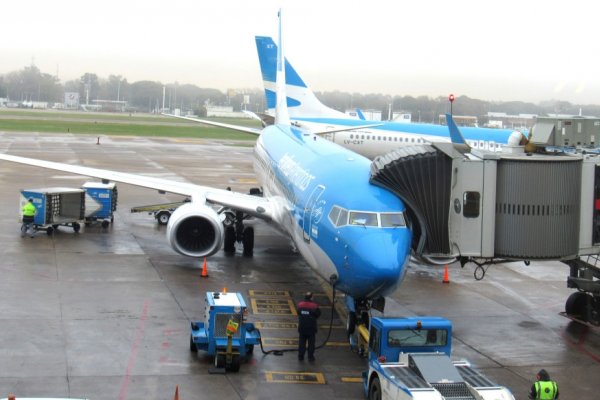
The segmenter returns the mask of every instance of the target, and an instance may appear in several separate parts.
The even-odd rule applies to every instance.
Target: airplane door
[[[321,214],[314,214],[315,206],[318,202],[321,195],[326,188],[320,184],[319,186],[315,187],[308,200],[304,209],[303,224],[303,237],[306,242],[310,242],[310,238],[312,229],[312,224],[315,219],[320,220]]]

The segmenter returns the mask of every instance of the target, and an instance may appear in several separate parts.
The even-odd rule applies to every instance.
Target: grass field
[[[100,135],[122,135],[160,137],[209,138],[218,139],[241,140],[254,141],[255,137],[249,134],[221,128],[212,127],[189,121],[162,116],[146,114],[126,114],[71,112],[58,112],[46,110],[28,110],[0,109],[0,130],[8,131],[27,132],[64,133]],[[229,118],[209,118],[215,121],[260,128],[260,123],[254,120]]]

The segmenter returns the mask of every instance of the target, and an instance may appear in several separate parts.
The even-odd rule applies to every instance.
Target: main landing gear
[[[244,221],[252,217],[251,216],[240,211],[229,209],[222,210],[225,216],[223,223],[225,228],[224,241],[224,252],[227,254],[234,254],[236,250],[235,246],[236,242],[241,244],[243,248],[243,255],[249,257],[253,256],[254,240],[254,227],[244,225]],[[256,188],[251,188],[249,194],[258,196],[262,196],[262,192]]]
[[[351,348],[357,352],[361,356],[366,356],[368,350],[369,330],[370,317],[372,308],[383,312],[385,304],[385,298],[381,298],[374,300],[370,300],[360,299],[356,300],[347,295],[345,301],[348,312],[346,323],[346,332]]]

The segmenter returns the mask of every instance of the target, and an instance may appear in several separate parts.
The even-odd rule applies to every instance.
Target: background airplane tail
[[[293,68],[286,58],[285,61],[285,74],[288,114],[292,117],[349,117],[343,113],[327,107],[318,100],[314,94]],[[276,105],[276,85],[277,63],[277,46],[274,42],[271,37],[256,36],[255,37],[265,92],[266,99],[269,112],[273,112]]]

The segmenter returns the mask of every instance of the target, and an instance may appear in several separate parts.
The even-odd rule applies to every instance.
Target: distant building
[[[207,105],[206,107],[207,117],[217,117],[240,118],[252,118],[246,114],[242,112],[238,112],[234,111],[232,106],[221,106]]]
[[[79,93],[75,92],[65,92],[64,99],[64,108],[67,109],[75,109],[75,110],[79,109]]]
[[[93,100],[94,105],[99,106],[100,111],[109,112],[125,112],[127,105],[127,101],[109,100]]]
[[[382,114],[380,110],[374,110],[370,109],[372,110],[360,110],[364,116],[366,120],[375,121],[381,121],[382,119]],[[358,119],[359,118],[358,113],[356,110],[346,110],[344,114],[354,117]]]
[[[458,126],[477,127],[478,125],[478,118],[475,116],[454,115],[452,116],[455,122]],[[439,115],[439,124],[442,125],[446,125],[446,116],[444,115]]]
[[[510,115],[506,113],[502,112],[487,112],[488,122],[486,126],[490,127],[499,128],[515,129],[522,128],[531,128],[536,122],[537,114],[526,114]]]
[[[560,115],[552,117],[538,117],[536,123],[531,130],[532,143],[539,145],[544,145],[582,147],[596,147],[600,139],[600,118],[593,117],[573,116]]]

